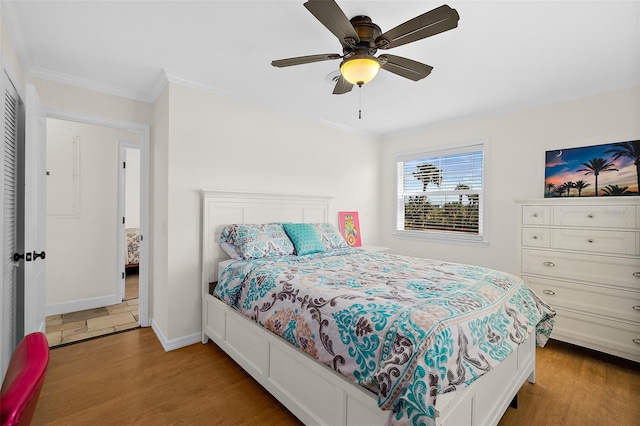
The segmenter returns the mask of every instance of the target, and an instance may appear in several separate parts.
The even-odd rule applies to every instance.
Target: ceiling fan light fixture
[[[356,55],[346,60],[341,64],[340,69],[341,74],[349,83],[360,86],[373,80],[377,74],[380,68],[380,62],[374,56],[368,55]]]

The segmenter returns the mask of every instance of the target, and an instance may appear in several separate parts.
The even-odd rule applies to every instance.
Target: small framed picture
[[[361,235],[359,223],[359,219],[358,212],[339,212],[339,223],[340,231],[347,243],[351,247],[361,247]]]

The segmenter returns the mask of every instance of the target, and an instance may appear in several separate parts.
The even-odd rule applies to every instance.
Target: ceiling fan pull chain
[[[359,97],[359,119],[361,119],[361,112],[362,98],[361,93],[362,89],[362,85],[359,85],[359,91],[358,89]]]

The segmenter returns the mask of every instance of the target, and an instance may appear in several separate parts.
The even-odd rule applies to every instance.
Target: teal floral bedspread
[[[518,278],[509,274],[481,267],[371,252],[358,249],[342,249],[305,256],[291,256],[235,262],[222,273],[214,295],[242,313],[340,373],[376,393],[380,408],[393,411],[392,423],[433,424],[437,395],[464,387],[489,371],[507,357],[531,334],[535,334],[538,346],[543,346],[551,333],[555,312]]]

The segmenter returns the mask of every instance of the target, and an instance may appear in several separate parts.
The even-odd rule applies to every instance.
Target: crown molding
[[[32,66],[32,61],[29,53],[28,44],[22,28],[22,24],[20,20],[16,5],[14,0],[5,0],[0,2],[0,12],[7,27],[15,49],[25,72]]]
[[[151,89],[147,95],[148,100],[147,102],[151,103],[155,103],[155,102],[162,92],[167,84],[169,83],[169,79],[166,71],[163,68],[158,75]]]
[[[25,73],[30,77],[46,80],[94,91],[135,100],[149,103],[154,101],[149,99],[149,94],[136,91],[117,86],[95,81],[64,73],[53,71],[38,67],[32,67]]]

